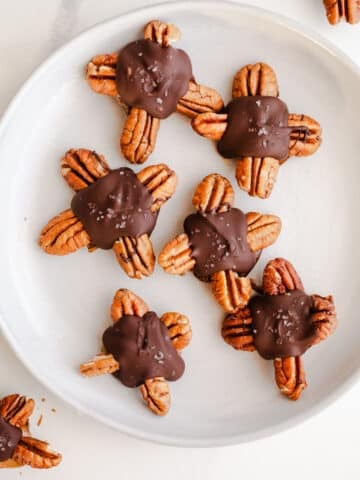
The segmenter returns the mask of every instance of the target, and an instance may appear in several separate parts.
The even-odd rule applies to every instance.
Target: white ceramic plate
[[[101,24],[80,35],[56,53],[36,71],[15,99],[2,121],[0,132],[0,202],[2,233],[0,239],[1,325],[14,350],[37,378],[76,408],[124,432],[163,443],[190,446],[205,446],[238,443],[274,433],[310,416],[339,395],[355,379],[360,367],[360,332],[357,308],[360,274],[358,205],[360,200],[359,178],[360,174],[358,116],[360,110],[359,71],[344,55],[323,40],[294,23],[258,9],[220,2],[184,2],[161,5],[138,11]],[[93,93],[84,80],[84,66],[93,55],[114,50],[140,36],[143,25],[155,17],[176,23],[184,33],[179,46],[190,54],[197,80],[216,88],[229,100],[233,73],[243,64],[264,61],[273,66],[278,75],[282,96],[292,112],[307,113],[320,121],[324,130],[323,146],[314,157],[290,160],[281,170],[276,187],[269,201],[254,200],[236,188],[236,205],[246,211],[256,209],[281,215],[284,229],[277,244],[265,251],[255,271],[258,278],[269,257],[286,256],[295,264],[309,293],[335,294],[340,326],[335,335],[306,354],[304,359],[309,386],[299,401],[294,403],[281,396],[274,384],[272,362],[266,362],[254,353],[236,352],[223,342],[219,330],[223,315],[213,299],[207,285],[199,282],[190,274],[183,278],[165,275],[158,267],[152,278],[132,282],[122,273],[111,252],[98,251],[90,255],[85,250],[63,258],[45,255],[36,245],[40,229],[53,215],[69,206],[72,194],[59,174],[59,159],[68,148],[83,146],[102,152],[114,168],[126,164],[118,152],[119,135],[124,119],[118,106],[110,99]],[[141,404],[139,391],[124,387],[111,377],[84,379],[78,374],[78,365],[99,350],[101,334],[109,319],[108,312],[113,294],[118,287],[132,288],[159,313],[171,310],[184,312],[190,317],[193,328],[193,343],[184,353],[187,369],[183,379],[171,385],[172,407],[167,418],[156,418]],[[181,231],[182,220],[191,210],[191,197],[195,186],[203,176],[216,170],[234,180],[234,165],[221,159],[210,142],[194,134],[187,119],[176,114],[162,123],[156,150],[148,163],[166,162],[178,172],[179,186],[175,196],[163,209],[153,239],[156,251],[170,238]]]

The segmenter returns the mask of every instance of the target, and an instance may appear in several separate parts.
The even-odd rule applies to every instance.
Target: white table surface
[[[170,476],[174,480],[186,478],[197,479],[237,479],[249,476],[252,480],[266,478],[298,480],[305,477],[319,475],[326,479],[345,478],[351,479],[359,478],[360,467],[358,431],[359,425],[360,384],[356,386],[328,409],[300,426],[271,438],[244,445],[212,449],[185,449],[161,446],[144,442],[125,436],[78,413],[51,394],[29,374],[0,336],[0,396],[16,391],[32,397],[38,401],[34,421],[43,413],[43,421],[40,428],[34,427],[32,433],[51,442],[63,455],[63,464],[54,470],[41,472],[28,469],[0,470],[0,480],[44,478],[65,480],[111,478],[157,480]],[[34,68],[56,48],[82,30],[98,22],[136,8],[156,3],[148,0],[21,0],[16,2],[1,0],[0,33],[0,114],[4,111],[9,101]],[[360,26],[352,27],[345,24],[335,28],[330,28],[325,19],[321,0],[248,0],[248,3],[270,9],[305,23],[332,41],[360,64]]]

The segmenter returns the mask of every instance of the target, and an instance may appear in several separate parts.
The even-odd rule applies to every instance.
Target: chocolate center
[[[9,423],[0,415],[0,461],[5,461],[11,458],[13,454],[15,449],[22,437],[22,431],[18,427],[14,426]]]
[[[315,337],[315,331],[310,316],[312,305],[312,298],[299,290],[295,290],[282,295],[266,295],[256,296],[252,298],[249,304],[253,321],[253,325],[254,343],[259,354],[267,359],[273,359],[279,357],[299,356],[303,354],[312,344]]]
[[[110,249],[116,240],[124,236],[138,237],[145,233],[150,234],[155,226],[157,214],[151,211],[152,197],[148,190],[138,179],[134,172],[128,168],[120,168],[112,171],[107,175],[99,179],[88,187],[78,192],[73,198],[71,205],[72,210],[82,223],[90,237],[93,244],[102,249]]]
[[[277,98],[273,97],[251,96],[246,96],[237,98],[230,102],[226,108],[228,116],[227,127],[224,134],[218,144],[218,150],[221,155],[226,158],[247,157],[271,157],[282,160],[288,156],[290,136],[292,129],[288,127],[288,110],[286,104]]]
[[[103,335],[103,343],[107,352],[111,353],[120,364],[120,369],[113,374],[125,385],[129,387],[135,387],[143,384],[145,380],[156,377],[163,377],[168,380],[173,381],[182,376],[185,368],[184,362],[175,349],[172,344],[166,327],[160,320],[154,312],[147,312],[142,318],[134,315],[125,315],[112,326],[107,329]]]
[[[213,273],[223,270],[232,270],[243,276],[247,275],[256,263],[259,256],[250,250],[247,240],[247,224],[245,215],[240,209],[232,208],[227,212],[223,213],[193,214],[187,217],[184,222],[184,229],[189,238],[192,249],[192,256],[196,262],[194,270],[194,274],[202,281],[209,282]]]
[[[140,40],[128,44],[120,51],[116,71],[116,81],[118,92],[122,100],[126,105],[143,109],[154,117],[165,118],[175,111],[178,101],[188,90],[190,81],[193,76],[191,63],[187,54],[182,50],[171,47],[162,47],[157,43],[150,40]]]

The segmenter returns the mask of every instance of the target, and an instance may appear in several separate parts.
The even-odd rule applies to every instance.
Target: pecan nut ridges
[[[185,348],[190,342],[192,333],[189,320],[186,316],[176,312],[167,312],[160,318],[153,312],[149,312],[146,303],[134,293],[125,289],[119,289],[115,294],[111,307],[111,317],[113,321],[113,325],[105,330],[103,337],[104,353],[97,355],[91,360],[80,365],[80,373],[84,376],[89,377],[97,375],[112,374],[127,387],[139,387],[145,403],[152,412],[158,415],[164,415],[168,412],[170,405],[170,394],[167,380],[173,381],[178,379],[184,372],[184,363],[178,352]]]
[[[324,5],[326,12],[327,18],[330,24],[334,25],[338,24],[341,20],[345,20],[347,22],[351,24],[357,24],[360,20],[360,4],[359,0],[323,0]]]
[[[286,104],[279,99],[279,89],[276,74],[268,64],[258,63],[254,65],[247,65],[239,70],[234,77],[233,86],[233,99],[220,113],[212,112],[201,113],[192,120],[192,127],[200,135],[217,142],[217,149],[221,156],[236,160],[236,177],[239,187],[250,195],[264,199],[270,196],[276,180],[280,166],[291,156],[303,156],[313,154],[321,144],[321,127],[317,121],[305,115],[289,114]]]
[[[34,438],[29,434],[29,418],[32,414],[34,409],[34,401],[18,394],[12,394],[0,400],[0,468],[9,468],[27,465],[33,468],[44,469],[51,468],[58,465],[61,461],[62,457],[60,453],[51,450],[48,443]]]
[[[199,183],[195,190],[192,202],[198,212],[188,216],[184,222],[184,233],[179,235],[165,245],[159,255],[159,264],[168,273],[181,275],[191,270],[199,280],[211,283],[212,292],[220,305],[226,312],[233,313],[246,306],[252,292],[251,281],[245,277],[252,269],[256,263],[262,250],[275,242],[281,230],[281,222],[279,217],[252,212],[245,215],[242,211],[233,207],[234,201],[234,192],[230,182],[219,174],[210,174]]]
[[[72,210],[68,209],[51,219],[48,223],[42,230],[39,239],[39,245],[45,252],[54,255],[66,255],[74,252],[81,248],[88,246],[90,243],[90,238],[88,234],[85,230],[82,224],[74,214]]]
[[[252,65],[250,64],[243,67],[235,74],[233,82],[232,93],[233,98],[237,98],[243,96],[268,96],[277,97],[279,94],[279,89],[276,75],[273,69],[268,65],[264,63],[258,63]]]
[[[256,351],[264,358],[273,361],[275,373],[275,381],[281,393],[292,400],[298,400],[307,385],[303,363],[302,356],[310,347],[325,339],[335,330],[337,321],[334,303],[332,296],[324,297],[317,295],[310,296],[305,293],[300,277],[291,263],[283,258],[277,258],[268,262],[263,273],[262,287],[255,289],[259,293],[251,297],[241,308],[225,317],[222,327],[222,336],[227,343],[237,350]]]
[[[181,35],[180,31],[175,25],[157,20],[153,20],[144,27],[144,39],[129,43],[118,53],[99,55],[93,58],[87,66],[86,75],[89,86],[96,92],[113,97],[126,108],[128,114],[120,141],[120,149],[125,158],[132,163],[143,163],[154,150],[158,131],[160,126],[160,119],[165,118],[175,111],[192,118],[200,113],[218,111],[222,110],[223,102],[221,97],[217,91],[209,87],[199,84],[193,78],[191,62],[186,53],[170,45],[180,39]]]
[[[129,167],[111,170],[103,156],[94,151],[82,148],[80,149],[70,149],[61,160],[61,173],[66,182],[76,193],[71,204],[72,208],[63,212],[55,217],[43,228],[38,243],[46,253],[57,255],[66,255],[86,246],[90,253],[98,248],[113,249],[119,264],[130,278],[140,279],[154,273],[155,257],[150,235],[155,225],[160,208],[174,194],[177,184],[177,174],[165,164],[151,165],[135,174]]]
[[[144,401],[150,410],[154,413],[159,416],[163,416],[167,414],[169,410],[171,400],[169,386],[165,379],[161,377],[156,377],[151,379],[146,380],[140,388],[141,393]]]
[[[302,359],[299,355],[298,357],[278,358],[274,360],[275,380],[280,392],[292,400],[298,400],[302,392],[307,386],[304,368]]]

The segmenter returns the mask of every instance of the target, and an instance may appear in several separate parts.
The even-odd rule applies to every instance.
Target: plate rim
[[[141,14],[158,15],[168,15],[173,11],[196,8],[200,6],[204,8],[232,8],[265,18],[274,23],[287,28],[299,35],[306,38],[325,50],[354,73],[360,79],[360,66],[346,53],[318,32],[296,20],[261,7],[236,2],[229,0],[181,0],[160,2],[153,5],[137,8],[119,15],[114,16],[96,23],[87,28],[55,50],[32,71],[9,103],[0,119],[0,145],[9,123],[18,106],[38,77],[67,50],[87,36],[119,20],[132,19]],[[42,385],[76,411],[83,413],[96,420],[123,433],[140,439],[165,445],[183,447],[215,447],[240,444],[271,436],[297,426],[323,411],[338,400],[343,394],[349,391],[360,380],[360,367],[349,374],[345,380],[320,401],[308,409],[270,427],[266,427],[251,433],[241,434],[208,439],[204,438],[191,438],[179,436],[169,436],[165,434],[153,433],[115,422],[104,415],[84,405],[78,399],[66,397],[63,391],[57,389],[37,372],[29,360],[21,351],[9,328],[2,309],[0,309],[0,331],[13,352],[33,377]],[[3,280],[9,274],[2,270],[0,276]]]

